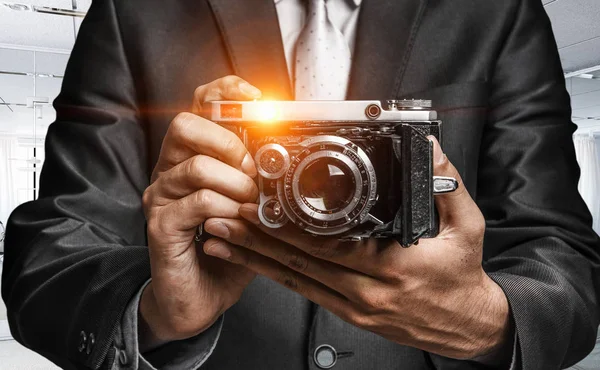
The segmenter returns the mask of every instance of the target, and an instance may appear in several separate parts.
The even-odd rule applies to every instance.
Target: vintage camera
[[[260,192],[259,217],[262,223],[271,228],[278,228],[290,222],[306,232],[318,235],[337,236],[343,239],[358,240],[367,237],[392,237],[405,247],[417,242],[419,238],[437,236],[438,222],[433,198],[434,194],[452,191],[458,186],[454,178],[433,177],[433,144],[425,137],[432,134],[441,142],[441,121],[437,120],[437,112],[431,109],[431,100],[389,100],[385,109],[379,101],[221,101],[205,103],[205,117],[237,133],[254,157],[259,175],[257,180]]]

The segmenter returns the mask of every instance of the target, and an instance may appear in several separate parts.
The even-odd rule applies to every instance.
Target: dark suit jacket
[[[22,205],[12,214],[7,229],[5,265],[2,289],[14,338],[66,368],[108,368],[114,360],[113,339],[125,306],[150,276],[141,199],[169,123],[177,112],[189,109],[194,88],[228,74],[236,74],[258,86],[267,98],[288,99],[292,97],[273,0],[95,0],[81,29],[66,72],[61,94],[54,103],[58,118],[48,131],[39,200]],[[524,369],[554,369],[574,363],[592,349],[599,320],[600,261],[599,240],[591,229],[591,218],[577,191],[579,172],[571,138],[573,127],[568,96],[550,23],[539,0],[365,0],[362,4],[348,99],[385,99],[407,97],[432,99],[442,118],[446,154],[458,168],[469,191],[487,219],[483,266],[508,296],[518,339],[516,355]],[[218,345],[203,369],[312,369],[313,348],[326,342],[341,351],[353,351],[353,356],[340,359],[336,367],[347,369],[470,369],[480,365],[432,356],[417,349],[400,346],[352,326],[266,279],[260,278],[250,285],[239,302],[227,312]],[[96,343],[89,354],[78,351],[80,331],[95,334]]]

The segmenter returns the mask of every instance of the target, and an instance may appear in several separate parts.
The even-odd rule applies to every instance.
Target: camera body
[[[260,193],[258,214],[262,223],[271,228],[279,228],[290,222],[306,232],[316,235],[336,236],[342,239],[357,240],[369,237],[393,237],[404,247],[416,243],[420,237],[432,237],[438,234],[438,222],[433,197],[434,193],[453,191],[457,185],[455,179],[441,178],[433,179],[433,146],[426,136],[433,135],[441,142],[441,123],[428,100],[389,100],[385,109],[379,101],[263,101],[243,102],[221,101],[205,103],[204,116],[238,134],[254,158],[259,174],[257,180]]]

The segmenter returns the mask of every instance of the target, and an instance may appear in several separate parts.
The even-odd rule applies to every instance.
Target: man
[[[7,235],[7,260],[3,292],[14,338],[65,368],[268,369],[340,368],[345,369],[556,369],[574,364],[592,349],[598,324],[599,240],[591,229],[591,218],[577,191],[578,172],[572,143],[569,102],[550,25],[539,0],[486,1],[328,1],[326,12],[293,0],[126,1],[96,0],[86,18],[67,69],[61,95],[56,99],[57,120],[48,131],[40,198],[17,209],[11,217]],[[441,224],[441,235],[404,250],[394,242],[340,243],[334,239],[308,237],[290,228],[274,233],[258,225],[256,215],[255,165],[236,136],[197,115],[203,102],[212,100],[293,99],[304,80],[293,67],[302,36],[286,38],[289,23],[311,24],[311,10],[317,25],[346,40],[352,61],[346,99],[384,99],[404,97],[431,98],[444,122],[444,152],[435,141],[434,173],[462,178],[458,193],[436,198]],[[202,223],[215,237],[203,244],[194,242],[196,226]],[[319,64],[312,59],[306,69]]]

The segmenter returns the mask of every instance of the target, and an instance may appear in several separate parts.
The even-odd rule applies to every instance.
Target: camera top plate
[[[402,102],[413,103],[424,102],[419,100],[397,101],[390,101],[388,107],[384,108],[379,100],[351,100],[349,101],[216,101],[208,102],[203,105],[203,116],[211,121],[238,124],[262,122],[318,121],[337,122],[363,122],[367,123],[405,121],[431,121],[437,119],[437,111],[427,108],[427,104],[405,104],[410,107],[402,107]]]

